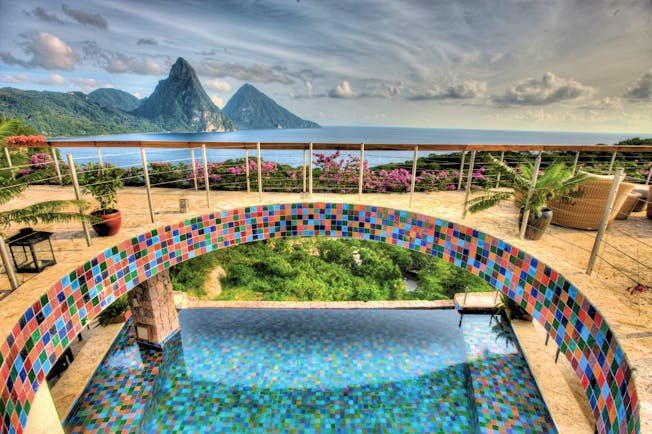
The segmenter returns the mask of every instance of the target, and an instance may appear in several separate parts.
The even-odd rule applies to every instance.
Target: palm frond
[[[0,142],[4,141],[5,137],[10,137],[18,134],[20,123],[17,119],[5,120],[7,121],[0,122]]]
[[[514,195],[513,191],[482,191],[481,193],[465,202],[468,212],[475,213],[492,207],[503,201],[511,199]]]
[[[40,222],[47,223],[66,223],[72,221],[85,221],[91,223],[98,223],[100,219],[91,215],[83,214],[82,210],[89,208],[88,202],[75,200],[56,200],[33,204],[23,208],[8,210],[0,212],[0,227],[5,228],[14,223],[34,225]],[[66,211],[67,208],[76,207],[80,211]]]
[[[33,173],[16,179],[4,178],[0,178],[0,205],[4,204],[18,196],[22,193],[31,185],[43,179],[43,175],[37,173]]]

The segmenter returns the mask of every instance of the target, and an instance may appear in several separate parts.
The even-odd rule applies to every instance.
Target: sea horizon
[[[94,141],[123,140],[144,141],[148,140],[165,141],[249,142],[326,143],[358,143],[377,144],[384,143],[412,145],[417,144],[544,144],[571,145],[613,144],[623,140],[634,138],[652,138],[652,134],[631,135],[624,133],[604,133],[549,131],[495,130],[447,128],[427,128],[340,126],[324,126],[320,128],[300,129],[275,129],[241,130],[233,132],[207,133],[141,133],[50,139],[51,141],[61,143],[61,151],[64,155],[70,153],[77,163],[97,162],[99,159],[96,148],[66,148],[64,142],[79,139]],[[369,151],[365,153],[365,158],[370,166],[410,160],[414,154],[410,147],[404,151]],[[147,150],[148,161],[191,162],[190,150],[185,149],[152,148]],[[285,150],[262,150],[262,159],[298,167],[303,164],[303,156],[301,152]],[[140,153],[118,153],[116,148],[107,148],[103,153],[102,160],[122,167],[141,166]],[[244,150],[221,150],[209,149],[207,153],[207,160],[216,162],[240,158],[244,158]],[[418,153],[420,157],[430,154],[430,150]],[[358,152],[342,152],[343,155],[358,155]],[[201,153],[196,151],[195,158],[201,161]]]

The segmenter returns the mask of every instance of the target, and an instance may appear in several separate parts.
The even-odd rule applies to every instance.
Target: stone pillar
[[[160,272],[146,281],[132,289],[128,294],[130,308],[139,339],[156,346],[161,347],[168,337],[180,327],[172,293],[172,284],[170,280],[169,271],[165,270]]]
[[[26,434],[40,434],[44,433],[55,434],[64,433],[61,422],[51,395],[47,382],[44,380],[40,385],[31,404],[31,407],[25,428],[23,432]]]

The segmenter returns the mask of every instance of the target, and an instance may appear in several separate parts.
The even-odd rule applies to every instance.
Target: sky
[[[156,0],[65,0],[0,0],[0,86],[29,90],[89,92],[100,87],[115,87],[141,98],[150,95],[178,57],[183,57],[194,67],[208,95],[221,108],[243,83],[250,83],[298,116],[326,125],[347,125],[641,133],[652,134],[652,0],[403,0]]]

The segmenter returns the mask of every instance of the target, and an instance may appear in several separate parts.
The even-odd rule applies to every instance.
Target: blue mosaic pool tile
[[[638,396],[627,359],[620,354],[620,346],[598,310],[567,280],[532,256],[503,241],[470,228],[425,215],[379,207],[345,204],[302,203],[249,207],[196,217],[143,234],[112,247],[109,258],[107,250],[61,278],[31,308],[33,317],[26,313],[14,326],[8,336],[0,344],[0,409],[3,431],[22,431],[37,385],[43,381],[52,364],[63,352],[74,337],[113,300],[157,272],[207,251],[246,242],[249,237],[266,238],[328,234],[335,237],[374,240],[417,250],[442,258],[476,274],[511,297],[543,325],[577,374],[591,404],[598,432],[637,433],[640,429]],[[51,329],[58,318],[63,318],[65,327],[56,329],[48,343],[44,344],[35,336]],[[22,376],[15,365],[19,360],[31,363]],[[164,248],[160,264],[152,266],[153,253]],[[590,332],[589,336],[574,326],[578,320]],[[605,343],[596,343],[596,331],[604,333]],[[258,221],[266,218],[269,224],[261,233]],[[52,312],[47,316],[42,307],[49,304]],[[44,356],[50,363],[33,363]]]

